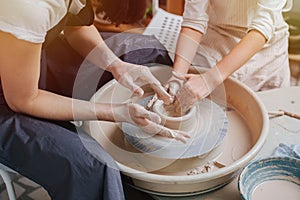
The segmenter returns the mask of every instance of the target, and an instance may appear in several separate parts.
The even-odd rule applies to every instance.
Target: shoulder
[[[11,33],[17,38],[25,40],[36,43],[40,43],[44,41],[45,36],[48,30],[49,30],[59,22],[67,12],[68,0],[42,0],[38,1],[34,0],[12,0],[8,1],[0,1],[0,30]]]

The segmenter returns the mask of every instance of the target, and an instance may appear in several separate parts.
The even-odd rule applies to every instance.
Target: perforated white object
[[[153,0],[153,17],[151,21],[143,33],[145,35],[154,35],[164,46],[168,51],[171,58],[174,59],[175,52],[176,46],[177,41],[181,27],[182,20],[182,16],[177,15],[167,12],[162,9],[158,7],[158,0]]]

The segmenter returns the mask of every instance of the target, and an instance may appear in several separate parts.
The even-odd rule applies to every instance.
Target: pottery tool
[[[277,111],[270,111],[267,113],[271,116],[269,117],[276,117],[285,115],[296,119],[300,119],[300,115],[295,113],[290,112],[280,109]]]
[[[268,111],[268,114],[270,118],[272,118],[282,116],[284,115],[284,112],[280,111]]]
[[[300,115],[295,113],[290,112],[283,110],[280,109],[279,111],[283,112],[285,116],[286,115],[297,119],[300,119]]]
[[[158,99],[157,94],[154,94],[152,98],[149,100],[145,106],[146,109],[148,110],[152,110],[152,108],[154,104]]]

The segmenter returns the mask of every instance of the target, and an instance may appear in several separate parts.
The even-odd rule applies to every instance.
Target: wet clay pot
[[[193,127],[196,127],[198,122],[197,117],[197,106],[195,105],[188,111],[182,115],[181,113],[176,112],[176,109],[174,105],[164,105],[163,101],[157,100],[154,104],[152,110],[160,116],[162,120],[162,124],[166,127],[170,128],[171,129],[184,131],[189,133],[193,133]]]
[[[138,127],[128,123],[122,123],[121,127],[127,142],[140,151],[146,153],[150,156],[153,156],[152,163],[158,163],[157,169],[168,167],[163,171],[174,171],[170,169],[171,165],[166,166],[160,164],[164,162],[154,162],[159,158],[167,160],[171,162],[178,160],[196,157],[199,163],[200,158],[204,163],[212,159],[212,155],[217,156],[221,151],[221,147],[219,147],[226,135],[228,127],[228,122],[225,113],[222,108],[209,99],[204,99],[204,100],[194,105],[188,112],[181,116],[174,117],[174,106],[172,107],[163,105],[163,102],[159,100],[155,102],[152,110],[160,116],[162,120],[161,125],[171,129],[183,131],[189,134],[190,136],[185,143],[175,139],[176,138],[163,137],[158,134],[149,134],[144,132]],[[141,105],[144,106],[153,95],[149,95],[136,102]],[[182,170],[192,167],[191,165],[181,165],[180,169]],[[177,170],[180,168],[174,168]]]

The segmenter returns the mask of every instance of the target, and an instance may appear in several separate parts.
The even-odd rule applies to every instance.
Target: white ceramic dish
[[[148,192],[168,196],[185,196],[207,192],[218,188],[230,182],[239,172],[239,170],[249,163],[257,154],[262,147],[266,139],[268,132],[269,119],[264,106],[259,99],[256,94],[243,84],[231,78],[224,81],[224,88],[219,87],[211,94],[211,98],[215,103],[230,106],[226,113],[228,118],[229,126],[228,132],[225,138],[224,146],[220,159],[223,155],[230,160],[222,160],[227,166],[209,173],[193,175],[187,175],[185,171],[180,171],[188,166],[191,169],[202,164],[202,158],[182,159],[171,161],[167,159],[153,159],[153,156],[138,151],[126,141],[122,132],[119,124],[109,122],[97,121],[90,121],[84,123],[85,130],[92,135],[116,161],[122,173],[131,178],[131,184],[135,187]],[[118,84],[114,79],[104,86],[92,97],[91,101],[95,102],[112,103],[120,103],[126,101],[130,98],[131,94],[128,90]],[[166,66],[151,67],[152,73],[163,83],[168,80],[171,74],[171,68]],[[155,169],[161,169],[162,165],[166,167],[162,170],[155,171]],[[217,155],[207,155],[214,159]]]
[[[242,198],[244,200],[270,199],[274,200],[275,198],[279,199],[286,198],[289,200],[293,200],[300,199],[300,160],[298,159],[287,157],[270,157],[254,161],[247,165],[242,171],[239,177],[238,184],[238,188]],[[271,184],[275,188],[270,188],[267,184]],[[285,191],[284,187],[288,187]]]

